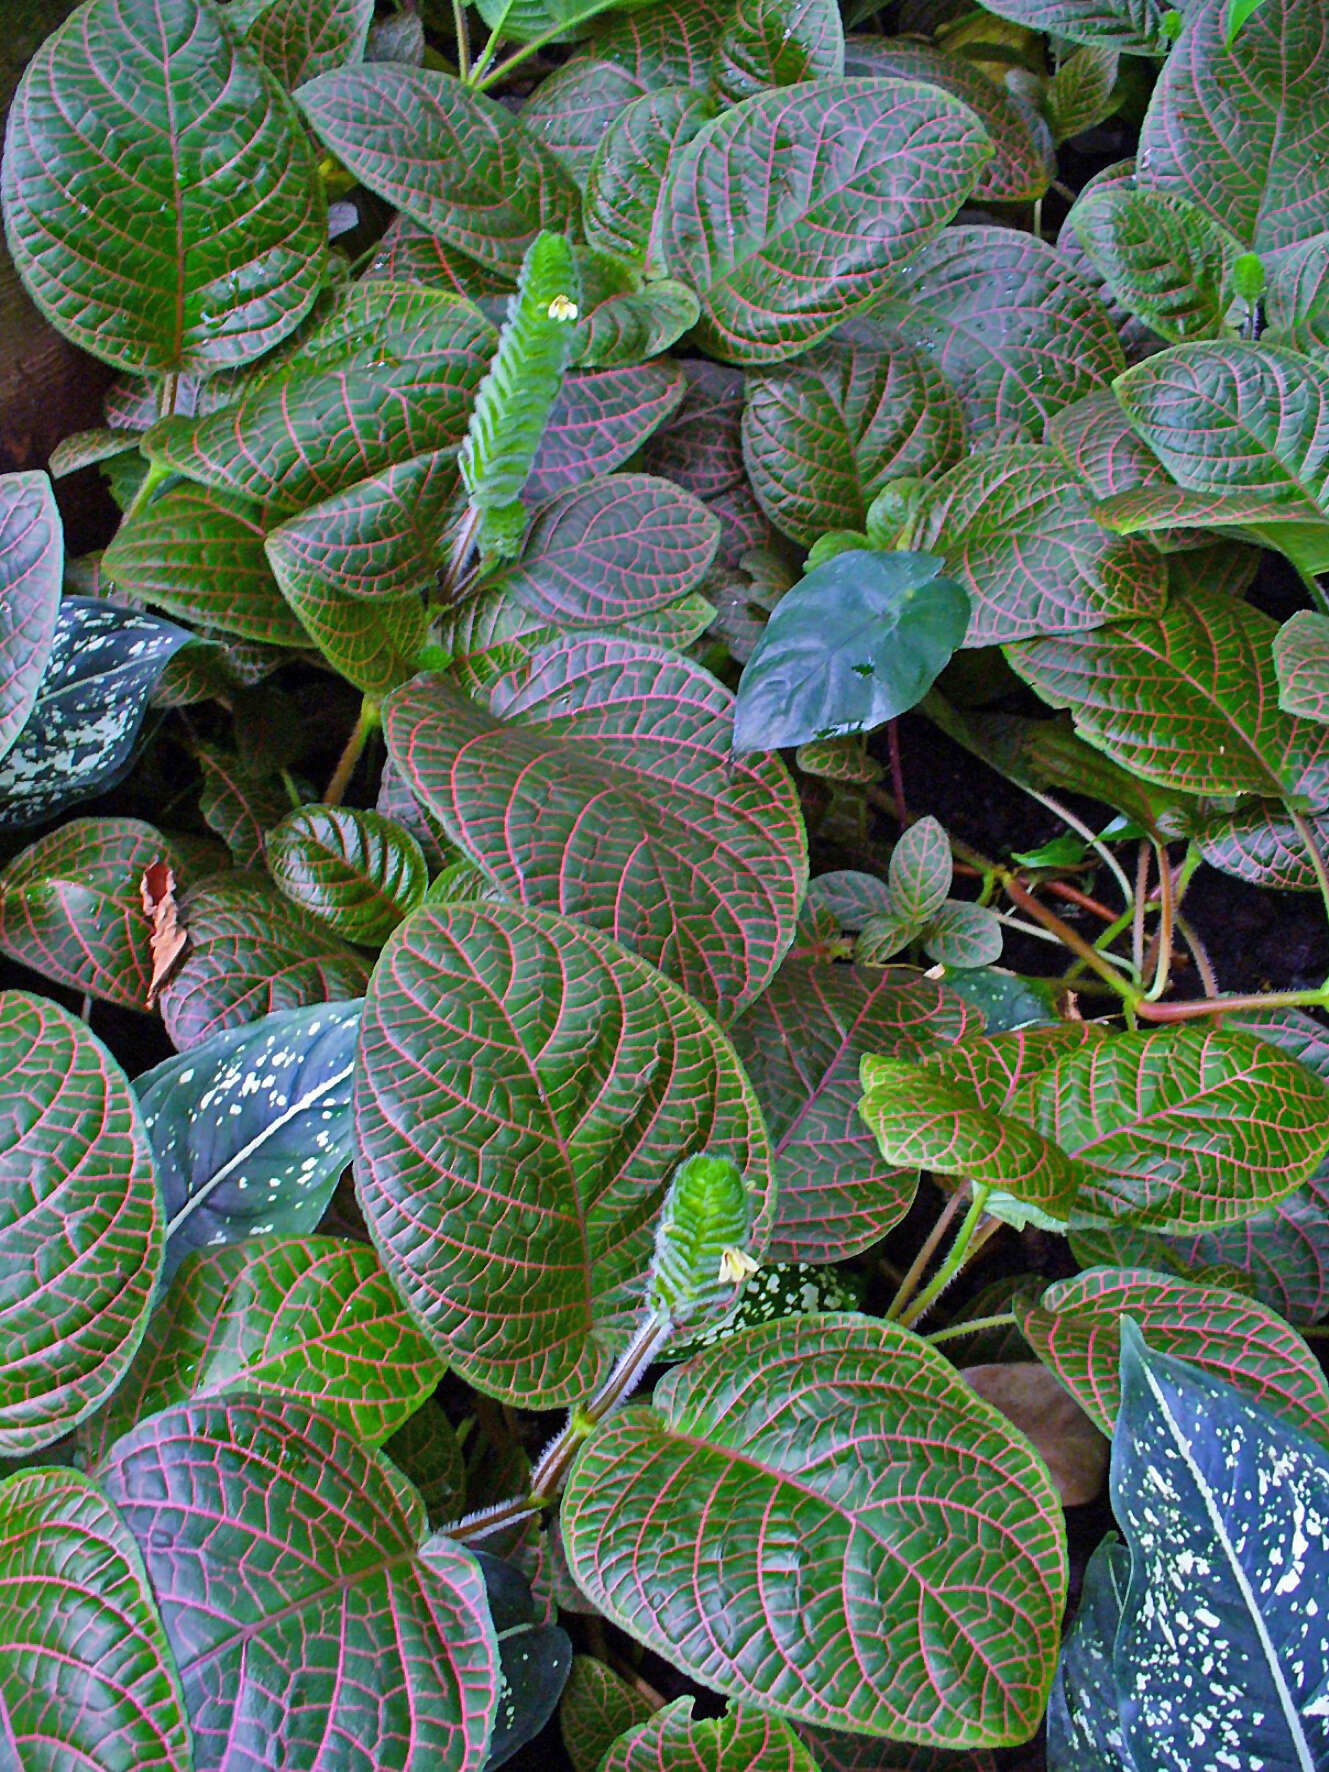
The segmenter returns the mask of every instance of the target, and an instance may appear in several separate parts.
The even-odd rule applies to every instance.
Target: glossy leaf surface
[[[373,15],[373,0],[269,0],[245,35],[245,43],[289,90],[334,68],[357,62],[363,53]]]
[[[640,262],[647,274],[658,274],[661,258],[659,238],[670,158],[716,116],[716,106],[709,94],[681,87],[646,94],[625,107],[604,129],[587,176],[585,219],[586,238],[591,246],[630,262]]]
[[[1088,190],[1069,218],[1082,245],[1115,299],[1171,344],[1212,337],[1219,332],[1231,299],[1230,276],[1240,243],[1211,220],[1208,213],[1180,197],[1110,182]]]
[[[428,866],[418,843],[407,831],[376,812],[341,806],[311,805],[291,813],[267,835],[266,856],[273,880],[291,902],[321,921],[346,941],[377,947],[423,898],[428,886]]]
[[[991,151],[968,109],[939,88],[866,80],[820,80],[749,99],[704,128],[673,160],[661,244],[672,273],[695,287],[703,305],[698,339],[712,354],[737,363],[779,362],[819,339],[879,294],[891,265],[906,260],[950,220],[973,187]]]
[[[13,745],[32,711],[55,634],[64,556],[61,522],[49,479],[42,473],[32,472],[0,476],[0,758]]]
[[[689,1697],[677,1699],[617,1738],[602,1762],[598,1772],[816,1772],[816,1762],[789,1724],[751,1708],[732,1706],[722,1718],[704,1721],[693,1716],[694,1700]]]
[[[625,641],[587,637],[550,645],[492,687],[488,711],[461,697],[442,678],[420,678],[392,697],[383,713],[389,750],[417,795],[503,891],[524,903],[558,911],[604,930],[683,983],[698,1002],[729,1015],[764,989],[790,942],[806,874],[803,827],[794,789],[778,759],[768,756],[730,763],[729,695],[708,674],[677,655]]]
[[[275,80],[236,48],[217,11],[203,0],[90,0],[37,51],[12,104],[1,184],[9,244],[27,289],[51,323],[84,349],[124,370],[157,374],[215,370],[252,360],[283,339],[310,309],[321,283],[326,253],[326,222],[320,184],[297,115]]]
[[[756,1195],[758,1252],[770,1236],[770,1153],[756,1100],[729,1043],[712,1021],[653,969],[593,932],[540,912],[490,905],[456,903],[418,910],[386,945],[367,996],[355,1094],[356,1182],[361,1208],[396,1287],[456,1370],[487,1393],[536,1408],[576,1402],[591,1390],[634,1327],[665,1187],[681,1158],[700,1152],[733,1157]]]
[[[119,1435],[157,1411],[192,1399],[255,1392],[300,1396],[367,1445],[378,1445],[409,1418],[443,1376],[444,1366],[405,1311],[371,1249],[327,1237],[267,1238],[196,1253],[186,1260],[153,1315],[144,1342],[107,1408],[86,1425],[80,1442],[90,1464],[100,1458]]]
[[[134,1086],[156,1157],[158,1183],[169,1226],[168,1263],[172,1271],[191,1249],[269,1232],[308,1233],[315,1228],[339,1175],[349,1160],[351,1073],[361,1003],[353,1001],[276,1012],[214,1036],[142,1074]]]
[[[120,1380],[141,1339],[162,1260],[163,1217],[154,1184],[152,1148],[127,1080],[107,1049],[73,1016],[48,1000],[9,990],[0,995],[0,1062],[8,1082],[0,1154],[0,1271],[5,1277],[0,1314],[5,1360],[0,1377],[0,1453],[12,1457],[50,1444],[95,1408]]]
[[[192,1744],[179,1679],[137,1546],[121,1519],[87,1478],[70,1469],[19,1473],[0,1485],[0,1546],[6,1577],[0,1624],[0,1707],[4,1714],[7,1749],[16,1768],[55,1763],[55,1757],[91,1772],[116,1772],[129,1765],[165,1772],[193,1772]]]
[[[832,0],[739,0],[716,50],[713,78],[718,91],[731,102],[738,102],[774,87],[787,87],[824,77],[837,77],[845,73],[845,39],[838,7]]]
[[[154,1417],[117,1442],[97,1476],[139,1544],[178,1662],[200,1767],[261,1768],[277,1762],[296,1772],[331,1772],[350,1741],[383,1772],[399,1772],[422,1758],[456,1772],[479,1772],[496,1704],[497,1650],[480,1573],[472,1556],[442,1537],[420,1543],[426,1525],[420,1500],[391,1467],[326,1418],[295,1399],[235,1398],[188,1403]],[[269,1695],[298,1689],[313,1681],[318,1702],[272,1706]]]
[[[681,366],[667,360],[655,363],[572,372],[568,375],[549,419],[525,491],[526,498],[543,500],[582,486],[587,480],[612,472],[623,465],[677,409],[688,388]]]
[[[947,1362],[898,1325],[833,1314],[751,1329],[663,1378],[650,1406],[631,1405],[603,1424],[579,1456],[563,1501],[564,1542],[576,1581],[612,1620],[718,1691],[790,1718],[942,1745],[975,1745],[1025,1738],[1042,1712],[1066,1576],[1059,1507],[1040,1461],[997,1412],[977,1399]],[[661,1531],[663,1509],[681,1526]]]
[[[941,986],[905,969],[874,971],[788,959],[769,988],[734,1026],[734,1043],[758,1093],[774,1145],[778,1205],[770,1252],[773,1261],[840,1261],[867,1248],[904,1216],[916,1192],[916,1171],[898,1169],[882,1157],[873,1135],[858,1113],[860,1060],[865,1053],[884,1053],[903,1058],[919,1058],[938,1042],[957,1040],[975,1020],[959,1000]]]

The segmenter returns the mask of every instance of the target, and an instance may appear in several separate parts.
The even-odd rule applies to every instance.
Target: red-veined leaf
[[[588,173],[585,221],[586,239],[591,246],[629,262],[638,261],[647,274],[658,275],[663,265],[659,236],[663,220],[667,174],[670,158],[716,116],[716,104],[708,92],[677,88],[654,92],[632,102],[602,130]]]
[[[245,765],[240,758],[212,747],[200,746],[195,754],[204,779],[199,798],[199,808],[207,825],[224,841],[237,867],[262,872],[266,834],[291,809],[289,796],[279,776],[259,774]]]
[[[589,1655],[575,1655],[560,1704],[560,1733],[575,1772],[599,1772],[603,1757],[620,1735],[653,1715],[651,1702],[623,1677],[613,1672],[604,1662]]]
[[[663,362],[572,372],[566,377],[546,428],[523,494],[527,501],[540,501],[583,486],[587,480],[610,473],[622,466],[678,407],[688,387],[680,365]]]
[[[686,393],[680,405],[645,445],[642,460],[647,471],[669,479],[708,501],[735,488],[745,479],[745,467],[740,425],[746,379],[740,371],[699,358],[684,358],[679,364],[686,377]]]
[[[0,476],[0,758],[10,749],[31,714],[54,639],[64,560],[63,535],[60,518],[48,476],[32,472]]]
[[[343,806],[309,805],[289,814],[267,835],[266,858],[271,876],[287,900],[328,926],[345,941],[377,947],[423,898],[428,886],[428,868],[422,849],[410,833],[376,812]]]
[[[694,1699],[679,1698],[617,1737],[600,1763],[599,1772],[684,1772],[685,1767],[707,1772],[816,1772],[816,1762],[789,1724],[751,1707],[731,1705],[722,1718],[704,1721],[693,1716]]]
[[[358,62],[363,55],[374,11],[373,0],[269,0],[245,34],[245,44],[289,90],[332,69]]]
[[[711,79],[720,95],[732,105],[774,87],[784,87],[845,73],[845,33],[835,0],[737,0],[716,49]]]
[[[1287,713],[1307,717],[1323,723],[1329,722],[1329,617],[1314,611],[1304,610],[1296,613],[1281,627],[1274,641],[1274,659],[1279,688],[1279,705]]]

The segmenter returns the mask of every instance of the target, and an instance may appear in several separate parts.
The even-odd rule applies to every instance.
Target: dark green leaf
[[[31,472],[0,476],[0,759],[12,747],[33,709],[55,636],[64,561],[62,524],[47,475]]]
[[[1112,1653],[1130,1579],[1131,1554],[1112,1532],[1093,1551],[1086,1569],[1080,1604],[1064,1642],[1047,1714],[1047,1772],[1139,1772],[1127,1749],[1119,1715],[1120,1695],[1114,1674]]]
[[[634,366],[670,347],[696,324],[700,310],[696,295],[685,285],[664,278],[637,290],[628,288],[609,294],[584,311],[574,360],[587,367]]]
[[[1105,184],[1089,191],[1076,203],[1069,219],[1086,253],[1117,301],[1171,344],[1213,337],[1220,333],[1231,299],[1230,280],[1240,243],[1199,207],[1183,197],[1143,187],[1132,190],[1121,184]]]
[[[429,1399],[383,1444],[384,1455],[406,1476],[424,1500],[432,1526],[457,1519],[465,1508],[466,1473],[462,1445],[446,1414],[435,1399]]]
[[[16,991],[0,993],[0,1063],[7,1081],[0,1172],[0,1270],[5,1276],[0,1318],[6,1356],[0,1380],[0,1455],[13,1456],[48,1446],[95,1409],[120,1381],[139,1344],[162,1265],[163,1217],[154,1180],[152,1149],[127,1079],[110,1053],[81,1022],[53,1002]]]
[[[297,99],[319,139],[361,182],[450,245],[486,267],[516,277],[526,248],[542,230],[567,232],[578,210],[577,193],[559,165],[504,107],[445,73],[391,64],[371,64],[327,73],[301,88]]]
[[[575,1772],[600,1772],[602,1758],[621,1734],[652,1716],[652,1704],[633,1686],[593,1656],[580,1654],[574,1656],[560,1706],[561,1737]]]
[[[829,1314],[750,1329],[664,1377],[649,1406],[630,1406],[603,1422],[579,1456],[561,1507],[565,1547],[576,1582],[614,1622],[716,1690],[793,1719],[934,1744],[976,1745],[1028,1738],[1043,1709],[1066,1578],[1061,1512],[1041,1460],[995,1410],[979,1400],[943,1357],[897,1324]],[[677,1524],[660,1530],[662,1507]]]
[[[744,671],[736,707],[733,746],[739,752],[804,743],[814,739],[868,730],[917,705],[963,640],[970,616],[968,596],[954,580],[939,573],[943,563],[937,555],[855,551],[840,554],[806,575],[781,601],[765,628]]]
[[[1105,45],[1081,45],[1062,58],[1045,90],[1043,108],[1054,139],[1058,143],[1085,132],[1106,120],[1121,105],[1121,97],[1116,91],[1120,61],[1119,49]]]
[[[838,7],[833,0],[736,0],[726,29],[717,46],[712,78],[719,93],[732,104],[754,96],[771,87],[785,87],[825,77],[840,77],[845,71],[845,38]]]
[[[209,747],[199,747],[196,756],[204,778],[198,805],[207,824],[224,841],[238,868],[263,871],[266,834],[290,809],[289,798],[279,777],[262,775],[246,767],[237,757]]]
[[[395,215],[379,242],[373,258],[359,280],[363,283],[378,282],[420,285],[477,301],[484,297],[508,294],[513,280],[501,272],[485,268],[455,248],[449,246],[405,215]]]
[[[619,1737],[604,1758],[598,1772],[666,1772],[666,1768],[693,1766],[711,1772],[817,1772],[815,1760],[790,1725],[755,1708],[732,1704],[722,1718],[704,1721],[693,1717],[694,1699],[685,1696],[672,1702]]]
[[[897,912],[921,925],[927,923],[941,908],[949,893],[953,875],[950,845],[944,828],[937,819],[927,816],[919,819],[902,833],[891,853],[888,878],[890,904]]]
[[[708,94],[684,88],[654,92],[629,104],[605,129],[590,165],[587,183],[585,223],[586,238],[591,246],[629,262],[638,261],[649,275],[658,275],[663,261],[658,237],[663,218],[662,202],[669,159],[716,116],[716,106]]]
[[[87,1478],[72,1470],[50,1469],[19,1473],[0,1485],[0,1552],[7,1575],[0,1611],[0,1679],[4,1684],[7,1751],[13,1768],[61,1763],[95,1772],[117,1772],[124,1767],[152,1767],[155,1772],[192,1772],[195,1763],[179,1678],[138,1548],[118,1514]]]
[[[0,827],[15,828],[46,821],[68,806],[101,793],[127,774],[151,693],[173,654],[191,638],[186,631],[158,618],[89,598],[65,597],[59,607],[52,644],[29,718],[0,764]]]
[[[592,54],[631,73],[642,92],[676,88],[704,89],[709,86],[715,47],[728,20],[726,0],[655,0],[654,4],[629,8],[601,22],[593,33]]]
[[[577,56],[543,79],[521,106],[522,127],[544,146],[579,188],[585,189],[593,158],[607,131],[626,108],[644,95],[644,85],[626,69],[590,56]],[[586,238],[591,245],[597,244],[588,231]]]
[[[480,1571],[471,1555],[441,1536],[419,1543],[426,1526],[420,1499],[388,1464],[332,1422],[293,1398],[234,1398],[188,1403],[151,1418],[118,1442],[97,1476],[138,1542],[178,1660],[200,1765],[270,1764],[276,1749],[289,1772],[316,1772],[329,1764],[329,1742],[351,1743],[376,1772],[405,1772],[409,1762],[480,1772],[496,1707],[498,1652]],[[272,1715],[269,1694],[294,1691],[317,1696]]]
[[[572,1645],[566,1633],[556,1623],[542,1622],[528,1585],[515,1567],[482,1549],[475,1553],[485,1579],[489,1608],[498,1641],[500,1661],[497,1708],[485,1762],[485,1772],[493,1772],[541,1732],[557,1704],[567,1678],[572,1658]]]
[[[275,883],[290,901],[320,920],[346,941],[377,947],[423,898],[428,885],[428,867],[420,846],[407,831],[375,812],[340,806],[310,805],[289,814],[267,835],[266,860]]]
[[[1161,56],[1167,53],[1173,39],[1164,21],[1177,10],[1163,4],[1163,0],[996,0],[990,10],[1039,32],[1048,32],[1075,42],[1115,47],[1125,54]]]
[[[327,227],[321,186],[295,110],[272,76],[238,51],[215,9],[204,0],[88,0],[30,61],[12,105],[1,182],[8,242],[26,287],[50,322],[81,347],[124,370],[157,374],[217,370],[259,357],[288,335],[311,308],[322,281]]]
[[[270,0],[245,34],[245,44],[271,71],[288,90],[323,73],[362,59],[374,9],[373,0]]]
[[[1003,949],[1003,933],[1000,921],[990,908],[966,902],[954,901],[943,905],[933,917],[923,936],[925,951],[939,963],[956,968],[975,969],[990,965],[1000,959]]]
[[[737,487],[744,481],[745,468],[740,425],[746,383],[742,372],[699,358],[688,358],[679,363],[686,376],[686,394],[678,408],[646,444],[642,464],[651,472],[670,479],[708,501]]]
[[[680,366],[668,360],[649,364],[573,372],[566,379],[548,423],[524,495],[531,500],[548,499],[622,467],[679,405],[688,387]]]
[[[891,900],[886,883],[874,876],[852,870],[836,870],[816,877],[810,881],[808,889],[808,904],[827,910],[835,920],[837,927],[856,934],[871,917],[889,909]]]
[[[1083,396],[1054,415],[1047,427],[1048,443],[1059,452],[1097,499],[1103,500],[1140,486],[1168,484],[1168,477],[1158,460],[1133,431],[1112,391],[1104,389]]]
[[[992,151],[968,108],[939,88],[876,80],[820,80],[747,100],[705,128],[672,159],[660,242],[670,271],[695,287],[703,305],[698,340],[716,356],[739,363],[770,363],[793,356],[880,295],[892,267],[907,260],[950,220],[973,187]]]
[[[1279,686],[1279,705],[1287,713],[1312,719],[1322,723],[1329,722],[1329,616],[1304,609],[1292,616],[1280,629],[1274,641],[1274,660]]]
[[[769,1150],[755,1097],[729,1043],[712,1021],[655,970],[595,932],[533,910],[456,902],[415,912],[386,945],[366,1001],[356,1094],[356,1178],[359,1202],[397,1288],[459,1373],[491,1395],[537,1409],[578,1402],[604,1375],[640,1318],[641,1289],[668,1180],[681,1158],[702,1151],[735,1158],[756,1198],[755,1252],[767,1242],[773,1205]]]

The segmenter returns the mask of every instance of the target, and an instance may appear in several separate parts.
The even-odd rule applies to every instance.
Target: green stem
[[[330,805],[340,804],[369,738],[381,727],[379,703],[367,694],[362,700],[360,712],[324,794],[324,803]]]
[[[990,1188],[975,1184],[972,1201],[947,1255],[930,1282],[920,1291],[910,1307],[899,1320],[906,1327],[912,1327],[932,1306],[963,1267],[982,1220]]]
[[[514,0],[506,0],[504,7],[485,44],[466,78],[468,84],[473,84],[481,79],[488,70],[502,39],[502,33]]]
[[[507,78],[510,73],[548,43],[561,37],[606,9],[613,0],[594,0],[594,3],[542,31],[519,48],[499,67],[487,73],[480,80],[472,76],[471,84],[474,91],[483,92]]]
[[[991,1329],[1013,1326],[1016,1320],[1012,1312],[1008,1311],[972,1319],[961,1324],[951,1325],[927,1335],[926,1340],[935,1345]]]
[[[1165,846],[1155,843],[1153,846],[1159,872],[1158,902],[1159,906],[1159,922],[1156,938],[1158,946],[1154,980],[1147,994],[1150,1001],[1157,1001],[1162,997],[1169,983],[1176,911],[1174,898],[1172,873]]]
[[[126,510],[122,522],[122,527],[142,510],[164,480],[168,478],[172,471],[165,463],[150,460],[142,482]]]
[[[884,1316],[889,1321],[898,1319],[909,1303],[932,1257],[943,1238],[947,1229],[966,1198],[966,1185],[962,1183],[947,1201],[906,1273],[900,1281],[893,1299]]]
[[[1024,792],[1049,810],[1092,848],[1113,875],[1122,894],[1124,904],[1129,906],[1134,898],[1126,875],[1116,858],[1093,830],[1070,809],[1053,796],[1020,783]]]
[[[471,69],[468,25],[466,17],[465,0],[452,0],[452,10],[456,43],[458,76],[463,82],[470,83]]]

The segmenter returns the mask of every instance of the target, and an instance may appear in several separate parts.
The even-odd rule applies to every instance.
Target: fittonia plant
[[[1267,1593],[1290,1506],[1306,1526],[1329,1432],[1329,1392],[1303,1334],[1329,1311],[1329,1047],[1321,986],[1225,996],[1187,898],[1199,867],[1329,898],[1329,556],[1325,0],[1197,1],[1182,13],[1099,0],[840,10],[828,0],[523,0],[446,9],[345,0],[84,0],[38,50],[12,95],[2,181],[9,253],[51,326],[115,371],[101,426],[0,482],[0,949],[22,969],[0,997],[0,1325],[1,1730],[9,1765],[468,1772],[522,1753],[596,1772],[967,1765],[1036,1735],[1049,1705],[1065,1619],[1068,1533],[1044,1451],[968,1382],[959,1361],[1038,1360],[1115,1447],[1113,1489],[1127,1544],[1098,1552],[1052,1699],[1050,1762],[1068,1772],[1164,1765],[1133,1708],[1175,1574],[1138,1499],[1151,1481],[1191,1532],[1193,1656],[1255,1657],[1277,1694],[1289,1615]],[[929,720],[1059,822],[1032,847],[989,856],[916,795],[898,740],[897,719]],[[100,465],[119,511],[103,552],[67,560],[52,480]],[[1316,1765],[1322,1699],[1284,1682],[1277,1764]],[[1032,932],[1058,976],[1016,976],[994,962]],[[1253,1505],[1263,1548],[1200,1568]],[[1253,1765],[1267,1742],[1246,1704],[1223,1748]],[[1074,190],[1101,125],[1127,153]],[[1329,1641],[1309,1606],[1293,1620],[1309,1667]],[[1283,627],[1246,593],[1281,570]]]

